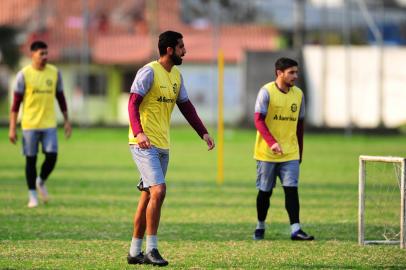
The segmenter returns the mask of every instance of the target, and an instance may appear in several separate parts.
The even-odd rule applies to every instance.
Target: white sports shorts
[[[132,154],[133,159],[141,175],[143,188],[147,189],[151,186],[157,185],[165,183],[165,177],[169,160],[169,149],[163,149],[152,146],[151,148],[145,149],[141,148],[137,145],[130,145],[130,150]]]
[[[38,152],[39,142],[42,146],[42,153],[58,153],[57,132],[57,128],[48,128],[46,129],[32,129],[22,131],[22,136],[23,154],[26,156],[36,156]]]
[[[275,162],[258,161],[257,159],[257,173],[256,188],[262,191],[268,192],[275,187],[276,183],[276,176],[280,179],[282,186],[291,187],[297,187],[299,179],[299,160],[295,160],[277,163]]]

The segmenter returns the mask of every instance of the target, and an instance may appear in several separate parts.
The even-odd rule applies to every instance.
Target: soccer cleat
[[[45,182],[39,177],[37,177],[36,180],[36,187],[39,193],[41,198],[44,203],[47,203],[49,199],[47,189],[45,185]]]
[[[262,240],[264,239],[265,229],[256,229],[254,232],[253,236],[253,240]]]
[[[144,263],[147,264],[151,264],[154,266],[164,266],[168,265],[168,261],[167,261],[164,259],[162,257],[159,253],[158,249],[154,248],[144,256]]]
[[[30,194],[29,197],[28,207],[30,208],[34,208],[38,206],[38,200],[37,196]]]
[[[291,240],[308,241],[314,240],[314,236],[308,235],[303,231],[300,229],[294,233],[291,234]]]
[[[143,264],[144,262],[144,255],[141,251],[139,254],[133,257],[129,254],[128,253],[127,260],[128,264]]]

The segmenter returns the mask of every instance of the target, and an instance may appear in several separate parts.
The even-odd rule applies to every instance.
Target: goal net
[[[369,156],[359,156],[359,218],[358,239],[359,245],[374,244],[399,244],[401,248],[406,248],[406,237],[405,232],[406,228],[405,195],[405,158],[397,157]]]

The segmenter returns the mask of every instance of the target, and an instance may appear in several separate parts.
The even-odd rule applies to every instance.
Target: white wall
[[[347,48],[340,46],[331,46],[324,49],[319,46],[305,46],[304,51],[304,70],[307,81],[307,119],[310,124],[315,126],[338,127],[346,127],[350,124],[356,127],[365,128],[373,128],[378,126],[381,118],[385,127],[396,127],[406,123],[406,48],[393,47],[389,48],[384,48],[382,56],[382,76],[380,74],[381,53],[377,47],[352,46]],[[382,77],[382,88],[380,86],[380,77]]]

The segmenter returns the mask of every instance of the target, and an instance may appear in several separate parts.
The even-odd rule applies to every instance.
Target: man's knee
[[[153,186],[149,188],[150,193],[150,197],[151,199],[162,200],[165,198],[166,192],[166,185],[164,184],[158,184],[160,185]]]
[[[33,156],[26,156],[26,165],[29,166],[34,166],[34,167],[36,166],[37,156],[35,155]]]
[[[57,159],[57,153],[51,153],[45,152],[45,160],[48,162],[52,163],[56,163]]]
[[[264,191],[260,190],[258,191],[258,195],[257,197],[261,199],[270,199],[270,198],[272,194],[273,189],[268,190],[270,191]]]

